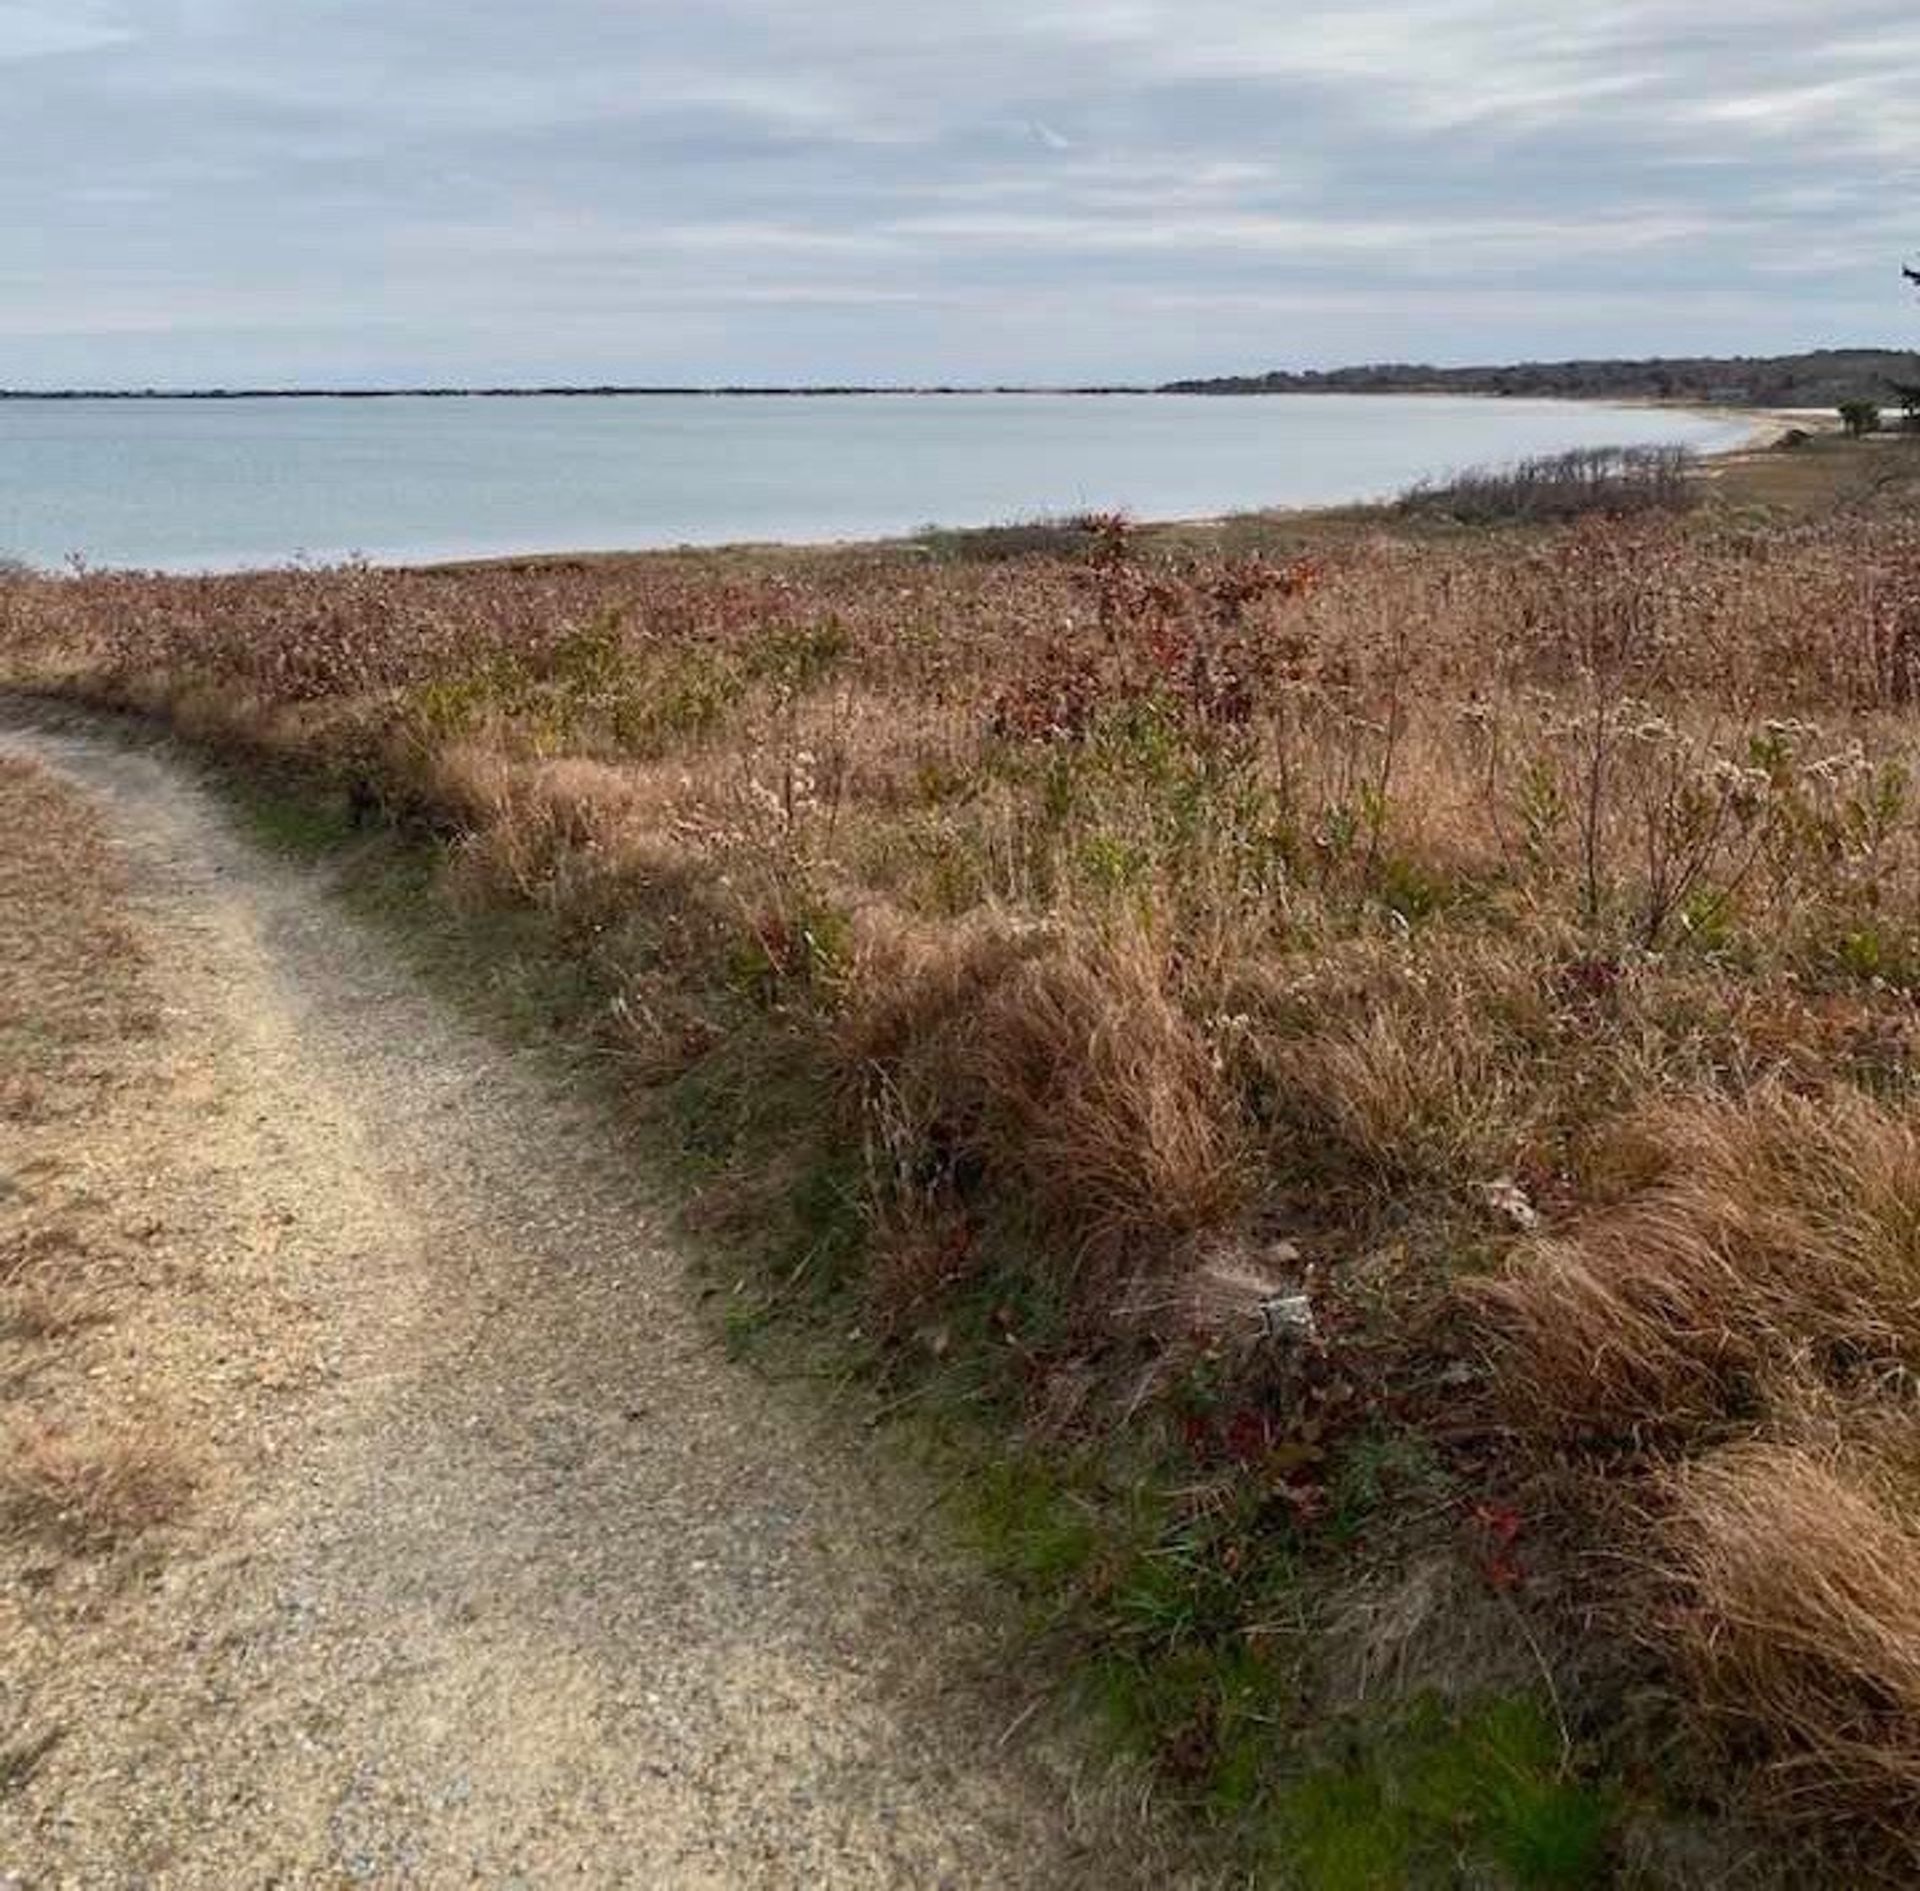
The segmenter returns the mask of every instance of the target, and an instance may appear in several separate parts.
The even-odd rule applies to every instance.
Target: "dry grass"
[[[0,1435],[0,1522],[71,1547],[96,1551],[113,1547],[177,1517],[192,1491],[192,1478],[182,1461],[178,1441],[154,1426],[91,1425],[73,1432],[38,1423],[8,1426]]]
[[[114,1203],[101,1197],[103,1140],[119,1132],[114,1100],[139,1077],[157,1019],[143,951],[128,913],[118,864],[86,799],[37,767],[0,758],[0,974],[0,1099],[7,1135],[0,1148],[0,1352],[0,1548],[29,1538],[87,1555],[108,1551],[177,1516],[190,1494],[185,1445],[142,1395],[143,1416],[122,1382],[124,1368],[97,1343],[122,1313],[125,1289]]]
[[[1514,1342],[1513,1379],[1519,1397],[1584,1434],[1668,1446],[1741,1433],[1767,1422],[1809,1380],[1844,1390],[1900,1382],[1920,1364],[1920,1143],[1909,1111],[1892,1111],[1852,1092],[1807,1098],[1770,1085],[1744,1098],[1696,1100],[1662,1106],[1641,1127],[1668,1172],[1615,1211],[1522,1253],[1508,1279],[1488,1295]]]
[[[1920,1546],[1905,1493],[1890,1493],[1821,1452],[1793,1446],[1754,1446],[1722,1451],[1689,1468],[1676,1481],[1663,1535],[1682,1599],[1672,1627],[1700,1691],[1735,1743],[1764,1756],[1767,1789],[1785,1808],[1829,1820],[1839,1806],[1886,1837],[1892,1852],[1881,1868],[1896,1882],[1909,1882],[1920,1861],[1920,1595],[1913,1578]]]
[[[1480,1290],[1507,1347],[1506,1397],[1518,1422],[1600,1450],[1616,1469],[1642,1459],[1659,1563],[1676,1599],[1659,1618],[1660,1634],[1729,1738],[1728,1754],[1759,1767],[1765,1807],[1859,1838],[1862,1827],[1882,1834],[1850,1867],[1907,1881],[1920,1802],[1920,1492],[1911,1471],[1920,1437],[1912,1398],[1920,1352],[1920,1148],[1910,1103],[1893,1108],[1843,1088],[1801,1096],[1771,1083],[1739,1098],[1695,1098],[1654,1108],[1635,1126],[1656,1167],[1638,1190],[1569,1233],[1529,1244],[1502,1281]]]
[[[1250,1147],[1238,1130],[1223,1070],[1204,1034],[1166,986],[1164,952],[1136,929],[1098,937],[1023,935],[990,927],[915,951],[907,936],[868,921],[851,997],[839,1023],[834,1052],[876,1138],[873,1190],[887,1235],[875,1250],[890,1325],[926,1317],[928,1288],[953,1271],[970,1246],[962,1233],[967,1177],[992,1177],[1031,1217],[1036,1264],[1048,1269],[1047,1292],[1080,1309],[1089,1333],[1111,1323],[1133,1277],[1164,1268],[1189,1240],[1232,1223],[1253,1187]]]
[[[49,1340],[70,1335],[110,1317],[108,1294],[90,1267],[85,1241],[74,1229],[44,1218],[36,1227],[0,1234],[0,1340]]]
[[[1206,1040],[1166,988],[1163,955],[1138,935],[1086,945],[1073,943],[1016,968],[969,1022],[957,1087],[977,1096],[979,1154],[992,1172],[1013,1178],[1054,1235],[1085,1259],[1160,1258],[1191,1236],[1230,1224],[1251,1186],[1247,1153],[1235,1131],[1231,1102]]]
[[[0,853],[0,1120],[32,1121],[56,1106],[74,1108],[88,1089],[87,1071],[111,1045],[151,1028],[153,1012],[138,982],[140,951],[119,904],[119,875],[100,829],[81,801],[37,768],[0,756],[0,810],[11,839]]]
[[[1408,1415],[1446,1441],[1500,1424],[1501,1457],[1460,1450],[1460,1473],[1496,1511],[1539,1463],[1625,1487],[1607,1522],[1677,1571],[1685,1674],[1716,1718],[1740,1695],[1756,1762],[1796,1767],[1795,1807],[1851,1830],[1904,1817],[1909,1761],[1894,1719],[1829,1715],[1875,1677],[1900,1701],[1920,1502],[1891,1483],[1856,1489],[1832,1465],[1882,1453],[1920,1360],[1915,1002],[1920,992],[1920,530],[1866,487],[1781,520],[1720,503],[1694,519],[1597,520],[1512,535],[1395,533],[1355,520],[1288,561],[1096,521],[1002,559],[878,550],[788,560],[681,558],[451,570],[11,582],[0,597],[0,656],[18,681],[161,711],[224,749],[304,763],[349,801],[446,837],[463,897],[535,908],[608,997],[609,1030],[645,1081],[698,1090],[712,1118],[747,1117],[773,1070],[805,1066],[839,1148],[861,1153],[857,1198],[878,1331],[923,1333],[978,1289],[985,1236],[1025,1229],[1024,1269],[1070,1306],[1070,1332],[1021,1353],[1033,1375],[1083,1383],[1112,1352],[1136,1372],[1143,1326],[1183,1361],[1218,1258],[1300,1240],[1332,1335],[1312,1372],[1209,1385],[1243,1441],[1286,1435],[1296,1464],[1318,1465],[1345,1430]],[[1755,1546],[1771,1538],[1793,1594],[1761,1595]],[[1325,1514],[1310,1470],[1284,1488],[1294,1517]],[[1266,1473],[1216,1450],[1207,1485]],[[1875,1546],[1871,1578],[1841,1563],[1852,1540]],[[1791,1597],[1847,1628],[1795,1626]],[[1761,1684],[1773,1643],[1793,1688]],[[1439,1339],[1433,1309],[1466,1276]],[[1582,1506],[1540,1527],[1576,1537]]]

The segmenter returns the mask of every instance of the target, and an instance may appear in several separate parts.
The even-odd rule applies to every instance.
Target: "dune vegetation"
[[[696,1220],[756,1260],[728,1272],[733,1343],[812,1321],[895,1410],[972,1444],[961,1505],[1104,1720],[1263,1871],[1313,1885],[1910,1882],[1920,1866],[1920,1013],[1920,525],[1866,502],[1788,519],[1729,506],[1473,531],[1391,511],[1318,538],[1156,536],[1107,518],[1004,542],[183,579],[92,572],[0,584],[0,658],[14,686],[139,711],[421,851],[457,909],[523,915],[522,941],[571,968],[567,1028],[589,1032],[686,1153]]]

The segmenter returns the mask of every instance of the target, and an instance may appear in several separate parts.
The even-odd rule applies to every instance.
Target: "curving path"
[[[109,1886],[556,1885],[714,1888],[1120,1885],[1148,1870],[1118,1864],[1067,1763],[1039,1743],[993,1674],[1005,1662],[982,1597],[922,1528],[927,1495],[903,1469],[716,1352],[631,1158],[547,1072],[460,1023],[303,871],[253,848],[179,762],[74,720],[0,708],[0,751],[37,758],[92,796],[123,851],[165,1018],[138,1137],[89,1151],[108,1184],[197,1254],[204,1288],[176,1316],[193,1327],[220,1469],[188,1524],[90,1632],[84,1619],[0,1654],[14,1719],[58,1734],[31,1775],[0,1794],[0,1884]]]

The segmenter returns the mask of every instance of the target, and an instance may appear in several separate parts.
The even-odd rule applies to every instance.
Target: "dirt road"
[[[179,764],[97,733],[0,726],[0,752],[37,759],[90,798],[125,865],[127,921],[143,945],[157,1027],[126,1047],[125,1094],[75,1131],[88,1197],[143,1254],[138,1305],[108,1327],[92,1371],[165,1392],[195,1421],[196,1496],[158,1543],[83,1570],[27,1559],[0,1621],[0,1886],[561,1885],[665,1887],[1124,1884],[1063,1762],[1016,1729],[983,1599],[922,1526],[926,1492],[795,1394],[728,1362],[715,1348],[631,1155],[542,1069],[454,1019],[303,870],[255,850]],[[16,1189],[50,1186],[42,1157]]]

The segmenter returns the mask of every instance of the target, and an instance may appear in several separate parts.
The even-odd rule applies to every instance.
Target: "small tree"
[[[1903,424],[1907,431],[1920,430],[1920,384],[1905,384],[1898,382],[1889,382],[1903,409]],[[1920,270],[1903,265],[1902,272],[1903,279],[1920,288]]]
[[[1882,411],[1877,403],[1869,399],[1856,398],[1841,402],[1838,411],[1848,436],[1857,439],[1878,431],[1882,423]]]

